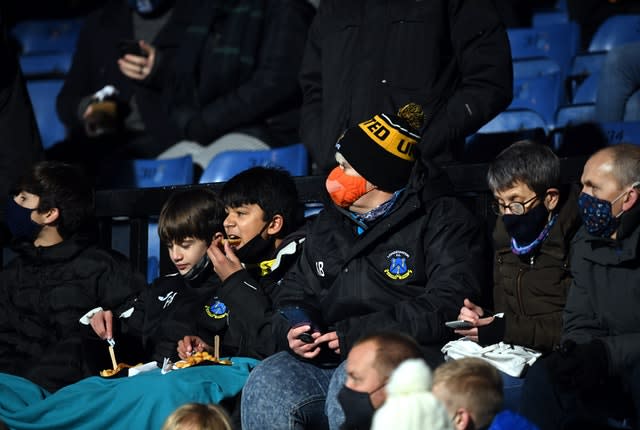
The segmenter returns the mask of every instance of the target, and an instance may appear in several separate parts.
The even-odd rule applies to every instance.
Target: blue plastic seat
[[[476,163],[492,161],[499,152],[518,140],[528,139],[543,143],[547,140],[546,122],[540,114],[530,109],[509,109],[502,112],[482,127],[475,133],[466,139],[464,151],[462,157],[462,161]]]
[[[514,97],[508,109],[530,109],[539,113],[544,119],[546,123],[545,129],[547,130],[553,127],[554,116],[558,106],[562,103],[564,95],[562,77],[558,74],[552,74],[535,77],[519,79],[514,79]]]
[[[54,145],[58,142],[65,139],[66,135],[66,130],[64,125],[58,118],[55,105],[57,96],[61,89],[64,82],[62,79],[53,79],[49,80],[39,80],[27,81],[26,86],[30,97],[41,138],[44,149],[47,149]]]
[[[67,52],[72,53],[75,51],[76,44],[81,27],[83,22],[83,18],[69,18],[65,19],[43,19],[22,21],[16,24],[11,31],[12,36],[19,42],[22,55],[37,53]]]
[[[306,176],[309,171],[309,158],[307,150],[302,143],[266,150],[250,151],[245,150],[233,151],[226,151],[219,154],[212,159],[200,177],[199,183],[223,182],[229,179],[238,173],[254,166],[277,166],[283,168],[288,171],[294,176]]]
[[[625,142],[640,145],[640,121],[628,121],[624,122],[600,122],[600,126],[606,138],[607,142],[611,145]]]
[[[588,103],[595,103],[597,98],[598,85],[599,81],[600,73],[598,72],[594,72],[585,78],[583,82],[577,86],[573,99],[573,104]]]
[[[511,53],[514,60],[533,57],[546,56],[556,61],[559,65],[561,69],[561,73],[566,76],[571,58],[577,53],[580,45],[580,33],[578,24],[572,21],[567,22],[543,25],[535,27],[511,28],[507,29],[508,36],[511,49]]]
[[[554,129],[551,134],[551,139],[554,150],[560,153],[563,148],[563,140],[565,129],[586,123],[595,122],[595,103],[583,103],[581,104],[573,104],[560,106],[555,114]]]
[[[69,70],[72,60],[73,53],[69,52],[58,52],[54,53],[34,54],[24,55],[20,55],[19,60],[23,74],[27,80],[37,78],[63,78]]]
[[[193,162],[191,154],[180,157],[160,160],[156,159],[136,159],[131,161],[131,165],[134,172],[134,186],[138,188],[161,187],[165,186],[186,185],[193,183]],[[148,230],[148,246],[147,281],[151,282],[159,276],[160,272],[160,242],[157,232],[158,222],[154,220],[149,223]]]
[[[526,58],[513,60],[513,71],[514,79],[523,79],[542,76],[552,74],[561,74],[561,69],[558,63],[554,60],[548,57],[534,57],[532,58]]]
[[[631,42],[640,40],[640,14],[623,14],[611,16],[602,22],[594,34],[589,44],[588,51],[594,52],[599,51],[607,51],[614,47]]]

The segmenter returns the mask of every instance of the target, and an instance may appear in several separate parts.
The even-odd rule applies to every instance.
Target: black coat
[[[95,338],[91,328],[80,323],[80,318],[93,309],[100,307],[122,313],[126,299],[135,294],[146,285],[143,276],[135,271],[124,256],[113,251],[101,249],[78,239],[67,239],[59,244],[49,247],[35,247],[31,244],[24,244],[19,253],[0,274],[0,367],[0,371],[23,376],[51,391],[91,375],[92,369],[83,353],[82,344],[84,339]]]
[[[372,225],[361,235],[356,234],[352,218],[329,203],[310,225],[303,253],[295,266],[287,273],[276,294],[274,306],[278,308],[295,305],[308,309],[324,331],[336,331],[340,341],[341,359],[345,358],[356,340],[367,332],[384,329],[404,332],[414,337],[425,350],[433,364],[441,359],[440,347],[452,336],[452,331],[445,326],[445,321],[457,318],[463,298],[478,299],[486,276],[484,260],[489,249],[485,232],[481,223],[455,198],[434,194],[427,198],[422,198],[419,191],[425,183],[419,179],[414,188],[410,187],[400,196],[392,212]],[[281,326],[276,334],[279,345],[285,348],[288,326]],[[444,194],[446,185],[430,178],[428,182]]]
[[[410,101],[423,105],[427,121],[422,133],[421,147],[424,158],[451,159],[451,153],[461,149],[464,137],[470,135],[508,106],[512,99],[512,64],[507,34],[491,0],[392,0],[380,1],[358,0],[322,0],[309,34],[301,74],[301,83],[304,94],[301,128],[302,139],[313,158],[324,171],[334,166],[334,144],[344,130],[381,112],[393,114]]]

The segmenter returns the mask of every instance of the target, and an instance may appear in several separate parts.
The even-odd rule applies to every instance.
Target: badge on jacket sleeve
[[[388,254],[387,258],[389,262],[389,267],[383,271],[390,279],[396,280],[400,280],[405,279],[413,273],[413,270],[407,268],[407,259],[409,258],[409,254],[403,251],[395,250]]]
[[[205,306],[205,311],[209,317],[216,319],[220,319],[228,317],[228,309],[225,304],[216,297],[212,301],[211,303]]]

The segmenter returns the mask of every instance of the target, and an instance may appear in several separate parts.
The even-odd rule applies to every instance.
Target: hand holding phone
[[[123,57],[127,54],[129,54],[143,57],[147,57],[148,53],[141,48],[139,42],[136,40],[121,40],[118,44],[118,48],[120,52],[121,57]]]
[[[456,320],[452,321],[449,321],[445,323],[446,326],[455,330],[462,329],[469,329],[474,327],[473,323],[463,320]]]
[[[295,306],[297,307],[288,307],[280,309],[279,312],[289,323],[291,328],[294,328],[306,325],[310,326],[312,328],[296,337],[304,343],[313,343],[315,339],[311,336],[313,332],[320,332],[319,328],[312,320],[305,309]]]

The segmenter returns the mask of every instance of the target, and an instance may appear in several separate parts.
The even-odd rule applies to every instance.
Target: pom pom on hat
[[[415,148],[420,138],[418,132],[424,121],[424,113],[421,106],[414,103],[409,103],[401,108],[396,116],[383,113],[376,115],[372,118],[346,130],[336,144],[336,149],[362,177],[382,190],[391,192],[401,189],[407,184],[415,159]]]
[[[422,359],[408,359],[403,362],[393,371],[386,388],[387,398],[383,405],[375,412],[372,424],[371,430],[386,430],[396,428],[406,430],[452,430],[453,426],[444,406],[430,391],[432,382],[432,372]]]

